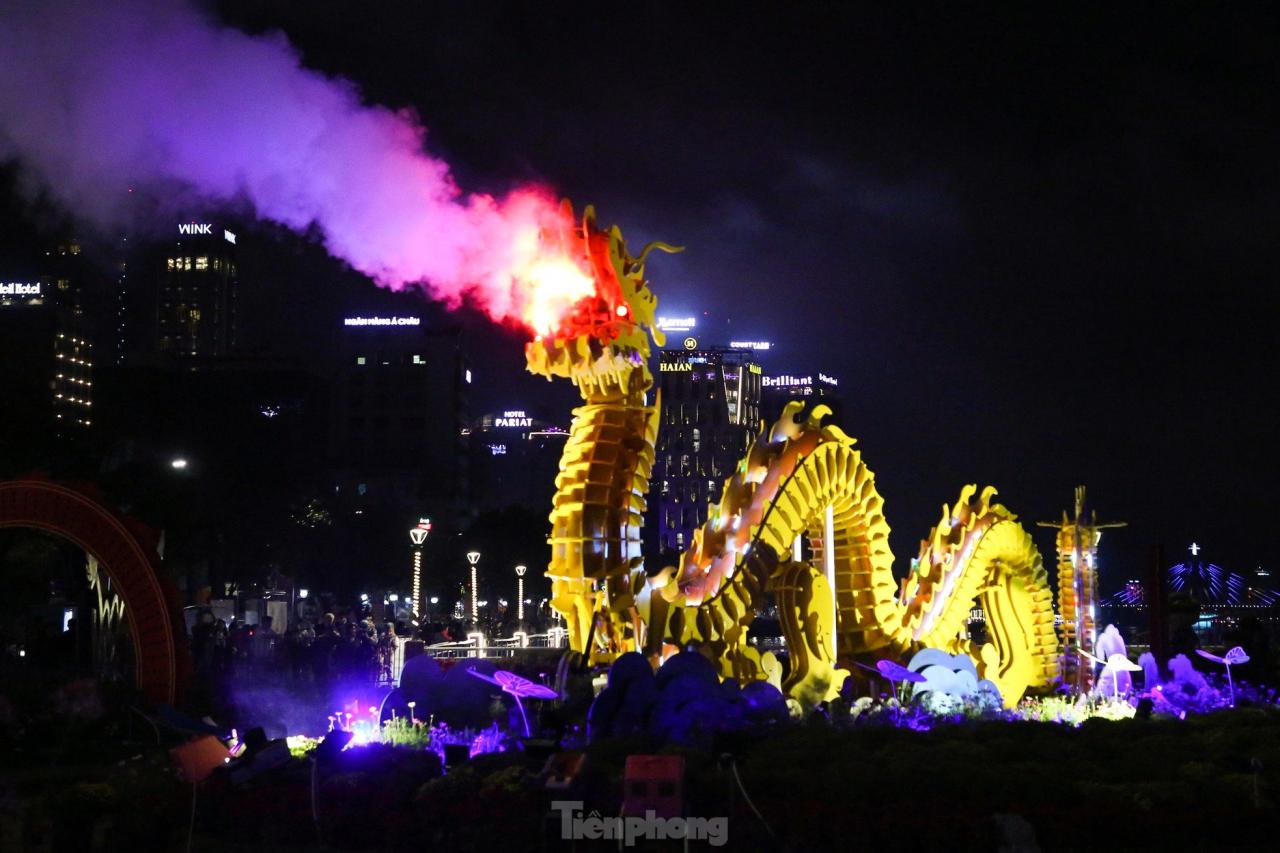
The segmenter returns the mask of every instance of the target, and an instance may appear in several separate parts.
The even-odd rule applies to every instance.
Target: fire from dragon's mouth
[[[504,314],[507,319],[516,321],[538,337],[551,336],[560,329],[582,301],[599,294],[598,284],[590,271],[586,241],[582,239],[581,224],[574,221],[567,209],[556,205],[548,194],[537,192],[518,196],[500,210],[509,225],[504,236],[509,241],[502,264],[505,268],[500,274],[508,294]],[[492,304],[495,300],[481,287],[480,297]]]
[[[592,277],[584,272],[573,260],[566,256],[538,255],[523,269],[515,271],[514,278],[523,285],[524,303],[521,310],[522,321],[539,336],[548,336],[555,332],[578,302],[595,294],[595,283]]]

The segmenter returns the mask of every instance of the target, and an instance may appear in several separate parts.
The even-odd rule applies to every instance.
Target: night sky
[[[687,246],[683,255],[652,260],[648,270],[664,314],[698,314],[706,344],[741,338],[772,340],[765,372],[830,373],[840,380],[847,432],[858,437],[886,501],[896,557],[903,562],[965,482],[994,483],[1008,506],[1028,522],[1059,517],[1077,484],[1087,484],[1100,517],[1131,522],[1102,542],[1103,591],[1140,572],[1153,542],[1179,558],[1194,539],[1207,558],[1238,571],[1271,566],[1276,392],[1270,290],[1276,285],[1280,206],[1278,21],[1273,13],[1223,7],[1145,13],[1075,7],[1069,15],[1038,9],[982,13],[950,5],[852,11],[841,5],[776,6],[751,16],[712,4],[563,4],[260,2],[217,3],[222,18],[249,32],[283,29],[310,67],[356,81],[369,101],[416,109],[429,129],[428,148],[450,162],[463,188],[501,192],[522,181],[538,180],[622,226],[633,246],[657,238]],[[530,407],[547,386],[515,379],[523,363],[519,340],[469,316],[482,383],[474,409]],[[310,292],[316,304],[351,300],[348,281]],[[1052,532],[1036,531],[1041,550],[1051,559]]]

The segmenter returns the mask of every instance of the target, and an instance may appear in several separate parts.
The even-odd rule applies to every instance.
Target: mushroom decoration
[[[522,698],[540,699],[558,699],[558,693],[551,688],[533,682],[510,671],[498,670],[491,676],[469,668],[469,674],[477,678],[497,685],[505,692],[513,697],[521,714],[526,737],[531,736],[527,717],[523,707]]]
[[[1230,649],[1224,656],[1220,657],[1200,649],[1195,650],[1203,658],[1225,665],[1229,683],[1230,695],[1230,705],[1234,708],[1234,686],[1230,666],[1248,663],[1250,659],[1242,647],[1237,646]]]
[[[1116,673],[1124,671],[1131,672],[1143,671],[1142,667],[1132,662],[1124,655],[1117,653],[1110,655],[1105,661],[1082,649],[1077,649],[1078,653],[1093,662],[1104,667],[1104,672],[1109,670],[1112,674],[1112,679],[1114,698],[1119,699],[1118,679],[1114,678]]]

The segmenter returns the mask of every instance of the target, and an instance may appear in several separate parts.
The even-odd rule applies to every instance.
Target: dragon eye
[[[617,316],[626,316],[628,312],[628,309],[626,305],[618,305],[616,309]]]

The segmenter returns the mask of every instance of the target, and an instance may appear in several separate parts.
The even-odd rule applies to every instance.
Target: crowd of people
[[[250,674],[285,680],[290,686],[325,685],[338,681],[349,682],[387,683],[395,679],[395,653],[398,643],[415,639],[426,646],[466,641],[469,633],[477,631],[488,637],[507,636],[517,628],[513,613],[499,612],[473,626],[465,620],[425,621],[418,625],[401,621],[377,623],[360,611],[345,613],[324,612],[292,621],[285,632],[275,631],[272,618],[264,616],[259,624],[251,625],[241,618],[224,621],[209,609],[201,609],[190,632],[192,658],[197,675],[213,682]],[[534,633],[551,623],[547,613],[534,609],[524,627]]]
[[[376,624],[371,620],[324,613],[318,619],[294,622],[283,634],[274,631],[271,617],[264,617],[260,625],[250,626],[242,618],[226,623],[207,610],[202,612],[191,633],[192,658],[197,674],[210,679],[254,672],[286,677],[293,684],[326,684],[336,680],[386,682],[391,680],[397,633],[393,623]]]

